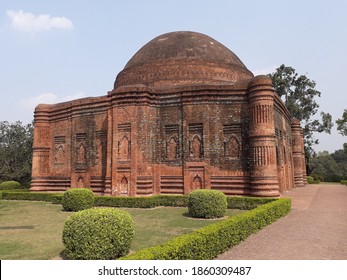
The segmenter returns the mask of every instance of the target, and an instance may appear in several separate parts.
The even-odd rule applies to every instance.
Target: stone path
[[[292,198],[292,210],[289,214],[263,229],[257,233],[252,235],[238,245],[232,248],[228,251],[220,255],[217,259],[224,260],[232,259],[257,260],[341,260],[347,260],[347,187],[340,184],[321,184],[317,185],[308,185],[303,188],[297,188],[282,196]]]

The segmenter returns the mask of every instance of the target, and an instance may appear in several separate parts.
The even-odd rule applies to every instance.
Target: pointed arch
[[[127,136],[126,135],[119,141],[118,146],[118,157],[122,160],[129,160],[130,158],[130,142]]]
[[[241,151],[241,147],[239,139],[234,135],[231,135],[225,143],[225,156],[229,158],[240,158]]]
[[[64,146],[63,144],[59,144],[61,145],[56,145],[55,150],[55,155],[54,159],[56,163],[63,163],[64,161],[64,155],[65,151]]]
[[[124,175],[121,180],[120,183],[120,194],[128,194],[128,178]]]
[[[196,174],[193,179],[192,184],[192,190],[201,189],[202,189],[202,181],[201,177],[197,174]]]
[[[191,146],[191,155],[193,158],[194,159],[200,159],[202,156],[202,141],[199,135],[194,135],[192,139]]]
[[[77,182],[77,187],[80,188],[84,188],[84,180],[82,176],[79,176]]]
[[[86,151],[84,143],[80,143],[78,147],[77,148],[77,162],[82,163],[86,162],[85,161],[86,153]]]
[[[178,152],[178,141],[177,136],[174,135],[170,137],[167,143],[166,150],[166,155],[168,160],[175,160],[177,158]]]

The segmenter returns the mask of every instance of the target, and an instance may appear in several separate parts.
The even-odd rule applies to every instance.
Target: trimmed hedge
[[[144,249],[119,259],[128,260],[202,260],[213,259],[230,248],[245,239],[251,234],[256,232],[280,218],[288,214],[291,209],[291,199],[278,199],[270,203],[262,205],[257,208],[252,210],[211,225],[205,227],[197,230],[192,233],[177,237],[160,245]]]
[[[188,196],[178,195],[165,195],[161,196],[160,194],[156,196],[144,197],[120,197],[100,196],[96,196],[94,204],[96,206],[117,207],[130,208],[151,208],[159,206],[183,207],[186,207],[188,203]]]
[[[184,207],[187,207],[188,203],[188,196],[184,195],[157,195],[159,196],[143,197],[120,197],[98,196],[94,196],[94,206],[96,206],[134,208],[151,208],[159,206]],[[12,200],[29,200],[46,201],[61,204],[62,200],[63,194],[59,193],[35,192],[25,192],[17,190],[15,191],[1,191],[3,194],[3,199]],[[227,208],[232,209],[250,210],[255,208],[262,204],[266,204],[277,199],[272,198],[246,197],[238,196],[227,196],[227,201],[228,205]]]
[[[15,181],[5,181],[1,183],[0,184],[0,190],[11,190],[18,189],[22,186],[21,185],[19,182]]]
[[[155,196],[158,206],[179,207],[187,207],[188,203],[188,196],[186,195],[157,195],[159,196]]]
[[[121,197],[101,196],[95,196],[94,206],[116,207],[125,208],[152,208],[157,206],[157,203],[155,197]]]
[[[255,208],[259,206],[260,205],[266,204],[274,201],[278,199],[274,198],[270,198],[252,197],[232,196],[228,196],[227,199],[228,207],[226,208],[231,209],[250,210]]]
[[[91,208],[94,206],[94,195],[91,189],[83,188],[73,188],[66,191],[65,191],[63,195],[62,202],[63,210],[66,211],[79,211]]]
[[[1,191],[4,200],[21,200],[38,201],[42,201],[53,202],[57,201],[57,197],[60,197],[60,202],[61,200],[63,195],[61,194],[54,193],[40,192],[31,192],[15,191],[17,192],[11,191]]]
[[[131,208],[151,208],[159,206],[184,207],[188,206],[188,195],[157,195],[159,196],[143,197],[118,197],[100,196],[96,196],[95,199],[94,206],[118,207]],[[245,197],[240,196],[227,196],[227,208],[231,209],[235,209],[248,210],[253,209],[263,204],[269,203],[277,199],[272,198]]]
[[[79,259],[98,260],[114,259],[118,257],[123,256],[129,252],[131,242],[134,235],[134,224],[130,214],[122,210],[110,208],[94,208],[77,212],[71,215],[65,222],[63,233],[63,242],[66,248],[64,252],[69,259]]]
[[[188,200],[188,210],[190,215],[195,218],[203,218],[207,219],[223,217],[226,211],[227,207],[227,200],[225,194],[220,191],[216,190],[204,189],[196,190],[190,193]]]

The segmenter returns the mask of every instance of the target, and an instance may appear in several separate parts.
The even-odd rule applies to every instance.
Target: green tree
[[[331,114],[322,112],[320,114],[320,119],[316,119],[314,118],[318,111],[319,105],[314,98],[320,97],[321,92],[316,89],[316,83],[305,75],[299,75],[294,68],[286,66],[283,63],[274,73],[267,75],[272,79],[274,87],[278,95],[282,98],[292,117],[296,118],[300,121],[304,131],[305,150],[307,159],[314,153],[313,146],[319,143],[317,138],[316,140],[314,136],[314,132],[320,132],[331,133],[331,129],[333,125]]]
[[[347,109],[345,109],[341,118],[336,120],[337,128],[337,129],[341,135],[346,136],[347,136]]]
[[[342,149],[336,151],[330,154],[326,151],[320,152],[316,155],[312,156],[311,161],[311,165],[314,173],[318,174],[324,177],[324,181],[331,181],[338,182],[343,179],[347,178],[347,153]]]
[[[32,151],[33,137],[33,128],[32,124],[23,125],[20,121],[14,123],[10,123],[6,121],[1,121],[0,124],[0,180],[2,181],[13,180],[18,181],[23,184],[29,183],[31,178]]]

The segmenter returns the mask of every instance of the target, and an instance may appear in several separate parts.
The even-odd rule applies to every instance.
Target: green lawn
[[[61,205],[56,205],[45,202],[15,201],[10,201],[2,200],[0,204],[0,259],[49,259],[58,258],[64,248],[61,239],[65,219],[72,213],[63,212]],[[153,209],[126,209],[131,215],[135,223],[135,236],[131,247],[131,251],[135,251],[147,247],[157,245],[171,239],[176,236],[191,232],[196,229],[217,221],[213,220],[192,219],[187,215],[188,211],[186,208],[160,207]],[[227,216],[231,216],[244,212],[240,210],[231,210],[227,209]]]
[[[62,231],[65,219],[72,213],[62,212],[62,205],[55,205],[45,202],[15,201],[10,201],[2,200],[0,206],[0,259],[51,259],[59,255],[63,247],[61,240]]]

